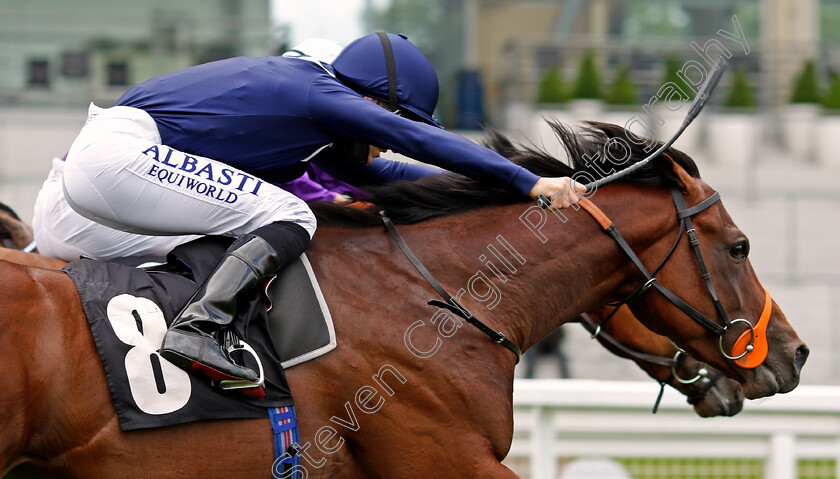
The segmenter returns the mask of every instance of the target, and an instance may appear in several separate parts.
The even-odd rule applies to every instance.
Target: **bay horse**
[[[642,324],[626,306],[622,306],[613,314],[611,306],[602,306],[582,314],[580,322],[604,347],[616,355],[633,361],[652,378],[662,385],[669,385],[685,395],[697,414],[702,417],[733,416],[742,410],[744,397],[738,382],[723,375],[720,371],[683,353],[666,337],[653,333]],[[612,312],[613,316],[607,322],[603,322]]]
[[[724,376],[717,370],[684,354],[679,356],[676,349],[668,338],[655,334],[643,326],[624,305],[610,318],[610,308],[605,306],[590,311],[581,315],[581,323],[593,333],[593,328],[601,325],[604,318],[611,319],[601,334],[593,334],[604,347],[618,356],[632,360],[652,378],[662,385],[670,385],[687,397],[689,402],[700,417],[732,416],[740,412],[744,399],[737,382]],[[33,228],[19,218],[16,212],[0,201],[0,237],[8,247],[0,247],[0,259],[24,265],[52,269],[62,269],[68,262],[34,253],[22,252],[21,248],[34,244]],[[559,329],[539,342],[540,346],[552,339]],[[522,357],[527,362],[530,355]],[[536,347],[529,352],[536,352]]]
[[[296,401],[307,477],[458,477],[513,478],[517,475],[500,463],[509,450],[513,434],[512,396],[515,356],[454,316],[432,323],[433,312],[425,303],[431,291],[381,226],[375,211],[322,209],[321,226],[308,251],[335,323],[340,346],[331,353],[286,371]],[[106,382],[74,285],[63,272],[0,262],[0,350],[4,351],[6,387],[0,390],[0,475],[12,470],[38,477],[103,478],[265,477],[273,462],[270,429],[266,420],[214,421],[122,433],[109,398]],[[395,184],[377,193],[375,203],[396,221],[403,236],[448,291],[466,290],[461,303],[524,350],[560,325],[597,306],[631,295],[644,277],[590,215],[583,211],[568,211],[537,232],[523,225],[522,215],[539,214],[513,192],[453,175],[440,175],[409,184]],[[745,368],[722,356],[742,337],[743,323],[722,337],[697,324],[653,289],[631,305],[631,310],[650,328],[739,382],[746,397],[755,398],[791,391],[797,384],[808,351],[776,304],[768,300],[746,257],[746,240],[717,201],[694,216],[694,227],[719,297],[730,315],[754,324],[769,304],[769,323],[763,333],[767,353],[761,364]],[[594,199],[646,265],[669,258],[656,279],[703,314],[720,321],[690,245],[684,242],[670,249],[679,226],[670,188],[678,187],[688,205],[699,205],[712,195],[690,158],[670,148],[671,161],[661,158],[621,182],[600,189]],[[569,153],[570,166],[532,150],[505,151],[509,157],[538,174],[567,177],[581,171],[597,174],[584,155],[602,149],[615,137],[634,137],[619,127],[594,123],[583,136],[554,125]],[[485,250],[509,245],[507,270],[487,266]],[[646,152],[634,145],[624,167],[639,160]]]
[[[663,387],[669,385],[684,395],[700,417],[733,416],[742,410],[744,397],[737,381],[726,377],[718,370],[692,358],[674,346],[670,340],[647,329],[625,305],[618,308],[614,314],[612,306],[599,307],[582,314],[578,321],[598,342],[615,355],[632,361]],[[526,369],[525,378],[532,378],[538,352],[542,356],[551,357],[561,363],[561,378],[571,377],[564,367],[570,355],[561,349],[563,327],[561,326],[540,341],[522,357]],[[653,404],[653,413],[658,410],[660,395]]]
[[[604,327],[603,333],[596,336],[603,346],[616,355],[633,361],[652,378],[661,384],[668,384],[687,397],[697,414],[702,417],[732,416],[741,411],[744,398],[738,383],[713,368],[686,355],[677,356],[678,351],[668,338],[651,332],[623,305]],[[0,247],[0,259],[23,265],[52,269],[60,269],[68,263],[63,260],[7,248]],[[583,313],[596,327],[609,313],[611,308],[605,306]],[[674,363],[678,369],[672,371]]]
[[[610,318],[610,307],[604,306],[583,314],[580,321],[592,334],[598,325],[605,325],[602,334],[593,334],[604,347],[618,356],[632,360],[652,378],[662,385],[670,385],[687,397],[689,402],[700,417],[732,416],[741,411],[744,398],[736,381],[725,377],[717,370],[684,354],[680,355],[668,338],[655,334],[641,324],[624,305]],[[8,247],[0,247],[0,260],[10,261],[19,264],[51,269],[62,269],[68,262],[34,253],[22,252],[21,248],[34,244],[33,228],[19,218],[16,212],[0,201],[0,237]],[[537,344],[541,345],[552,339],[560,327]],[[610,319],[608,326],[602,322],[604,318]],[[529,356],[523,356],[523,360],[528,360]]]

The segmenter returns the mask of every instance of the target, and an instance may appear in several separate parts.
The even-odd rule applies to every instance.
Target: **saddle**
[[[157,353],[163,335],[173,319],[202,282],[213,270],[233,239],[209,236],[178,246],[161,263],[160,258],[132,258],[111,262],[82,259],[70,263],[63,269],[72,279],[79,293],[106,375],[121,428],[127,430],[156,427],[208,419],[243,418],[266,418],[268,408],[291,406],[293,402],[283,370],[329,352],[337,346],[332,319],[308,258],[304,254],[285,268],[261,290],[257,288],[243,296],[233,328],[239,337],[253,349],[261,364],[265,380],[266,398],[259,400],[213,389],[205,377],[190,374],[162,359]]]

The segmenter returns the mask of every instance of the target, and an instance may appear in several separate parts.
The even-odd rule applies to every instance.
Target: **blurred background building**
[[[159,74],[201,63],[239,55],[267,55],[272,27],[269,22],[270,0],[222,0],[211,2],[192,0],[174,2],[155,0],[141,2],[86,0],[67,2],[53,2],[42,0],[5,0],[0,7],[0,106],[48,107],[85,105],[91,101],[103,104],[113,103],[128,87]]]
[[[133,1],[75,0],[71,2],[55,2],[43,0],[4,0],[0,5],[0,200],[10,205],[27,221],[31,220],[35,197],[50,167],[50,159],[66,152],[85,120],[87,106],[90,102],[109,107],[130,86],[157,75],[205,62],[238,55],[265,55],[275,51],[282,39],[282,32],[270,24],[270,0],[167,1],[163,0]]]
[[[517,140],[534,143],[562,156],[544,119],[550,117],[575,124],[586,119],[625,124],[633,118],[648,119],[652,133],[664,140],[680,124],[687,107],[656,100],[669,80],[690,91],[684,81],[699,82],[712,60],[725,55],[729,68],[709,106],[675,146],[694,156],[706,181],[721,192],[729,213],[752,240],[752,262],[762,280],[813,351],[803,374],[803,383],[840,385],[840,323],[832,319],[840,307],[840,256],[837,252],[840,216],[840,0],[340,0],[177,0],[75,0],[71,3],[40,0],[3,0],[0,4],[0,198],[30,222],[35,198],[53,157],[64,155],[85,120],[88,102],[108,107],[131,85],[166,72],[230,56],[278,54],[321,25],[316,34],[345,42],[357,35],[380,29],[405,33],[429,56],[441,80],[441,99],[437,114],[446,126],[473,138],[481,137],[476,128],[489,124]],[[639,368],[604,351],[577,325],[567,325],[563,335],[564,365],[549,357],[536,364],[535,376],[546,378],[565,373],[576,378],[645,380]],[[806,477],[837,477],[837,460],[824,461],[832,475]],[[308,13],[291,21],[287,14],[305,7]],[[765,477],[748,475],[642,477]]]

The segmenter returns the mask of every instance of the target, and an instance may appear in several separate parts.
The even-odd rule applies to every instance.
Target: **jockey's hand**
[[[339,205],[347,205],[351,203],[352,202],[350,198],[349,197],[339,193],[335,193],[335,197],[332,201],[332,203]]]
[[[573,204],[578,204],[581,195],[586,192],[586,186],[573,180],[568,177],[560,177],[554,178],[540,177],[529,193],[530,198],[536,199],[541,194],[552,201],[552,208],[566,208]]]

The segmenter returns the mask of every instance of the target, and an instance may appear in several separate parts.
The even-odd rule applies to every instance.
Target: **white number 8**
[[[107,306],[107,316],[112,325],[116,335],[122,342],[133,347],[126,355],[125,364],[131,393],[137,405],[144,413],[157,415],[174,412],[186,405],[191,395],[191,385],[188,373],[160,357],[157,352],[167,329],[163,313],[157,304],[148,299],[127,294],[122,294],[111,299]],[[156,378],[155,369],[158,369],[159,378]]]

